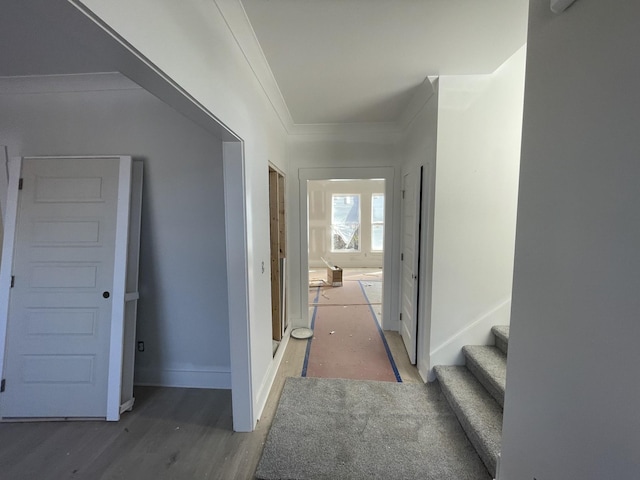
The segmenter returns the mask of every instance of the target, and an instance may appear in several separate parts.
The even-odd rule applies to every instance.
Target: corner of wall
[[[466,345],[492,345],[495,341],[491,332],[491,327],[495,325],[508,325],[510,320],[511,300],[510,298],[500,303],[493,309],[470,323],[453,335],[445,342],[435,348],[430,354],[430,370],[429,377],[433,378],[432,370],[434,366],[441,365],[464,365],[465,361],[462,352],[462,347]]]

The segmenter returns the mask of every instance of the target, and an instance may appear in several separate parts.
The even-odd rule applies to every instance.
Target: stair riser
[[[508,343],[502,339],[498,337],[495,338],[495,343],[496,347],[502,351],[505,355],[508,354]]]
[[[471,358],[467,357],[466,362],[466,366],[473,374],[483,386],[502,408],[504,408],[504,391],[494,384],[487,376],[483,369],[472,360]]]
[[[510,328],[506,324],[501,326],[494,326],[491,330],[494,335],[495,339],[495,343],[496,347],[502,351],[506,356],[508,353],[508,347]]]
[[[468,420],[457,401],[454,394],[448,389],[446,385],[441,382],[440,383],[443,392],[469,440],[473,446],[492,477],[495,478],[497,465],[497,458],[486,450],[477,433]]]

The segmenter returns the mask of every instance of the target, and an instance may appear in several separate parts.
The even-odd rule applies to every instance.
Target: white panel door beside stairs
[[[403,175],[402,212],[402,222],[401,229],[402,235],[401,278],[401,303],[400,332],[412,365],[416,364],[417,354],[417,328],[418,294],[419,250],[420,240],[420,214],[422,179],[422,166],[417,170]]]
[[[13,240],[13,262],[7,319],[3,378],[7,385],[0,397],[0,413],[3,418],[28,417],[108,417],[109,375],[113,330],[123,327],[112,320],[112,312],[123,310],[124,298],[124,279],[117,281],[118,271],[125,271],[116,264],[117,243],[122,241],[122,232],[118,230],[118,208],[123,209],[121,194],[121,157],[71,158],[37,157],[22,159]],[[128,222],[128,200],[126,204]]]

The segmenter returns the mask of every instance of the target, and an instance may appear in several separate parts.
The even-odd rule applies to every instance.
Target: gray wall
[[[144,160],[145,172],[142,219],[138,339],[145,341],[146,351],[136,357],[136,383],[217,387],[230,388],[230,364],[227,296],[221,142],[143,90],[136,89],[44,93],[0,94],[0,144],[8,145],[9,155],[128,154]],[[56,89],[66,90],[59,80]]]
[[[550,13],[548,0],[531,0],[513,296],[500,480],[637,479],[640,474],[640,385],[637,369],[640,364],[640,140],[640,54],[640,2],[624,0],[580,0],[558,17]]]

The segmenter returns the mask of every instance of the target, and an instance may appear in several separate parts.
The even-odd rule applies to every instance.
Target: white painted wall
[[[391,182],[385,184],[386,191],[386,201],[391,207],[393,213],[385,218],[385,227],[390,230],[392,237],[391,245],[385,245],[385,253],[391,256],[388,264],[385,269],[385,293],[383,299],[384,311],[399,312],[397,292],[398,262],[391,261],[395,255],[399,259],[399,230],[396,226],[400,216],[400,203],[394,200],[400,190],[399,183],[400,173],[397,147],[398,135],[351,134],[346,132],[338,135],[294,135],[289,137],[288,150],[289,174],[288,191],[289,207],[287,220],[289,224],[288,251],[289,301],[288,306],[290,319],[294,327],[309,326],[307,299],[307,275],[303,266],[303,249],[307,248],[306,229],[302,226],[306,221],[306,204],[294,200],[300,198],[300,192],[302,172],[322,171],[331,172],[324,178],[342,178],[343,172],[357,169],[363,172],[362,178],[382,167],[391,169],[393,174]],[[397,320],[383,313],[384,329],[398,330]],[[381,178],[374,174],[371,178]]]
[[[324,258],[331,263],[342,267],[383,268],[383,252],[371,250],[371,199],[373,194],[384,194],[386,183],[382,180],[355,180],[334,182],[325,180],[310,180],[307,188],[309,201],[308,205],[309,219],[308,229],[309,247],[309,268],[327,268],[321,258]],[[331,252],[332,194],[360,194],[360,252]]]
[[[490,327],[496,324],[508,324],[511,295],[524,81],[525,50],[524,46],[491,75],[475,76],[440,76],[439,91],[433,258],[430,365],[464,363],[460,348],[466,344],[487,344],[491,342]]]
[[[640,297],[640,224],[639,220],[640,132],[640,57],[639,2],[620,0],[579,0],[559,16],[549,12],[549,2],[533,0],[530,5],[527,68],[511,330],[504,418],[500,480],[545,479],[637,479],[640,474],[640,385],[637,370],[640,360]]]
[[[137,339],[145,342],[145,353],[137,353],[135,378],[137,384],[230,388],[229,327],[228,322],[221,142],[140,88],[130,90],[48,93],[0,94],[0,143],[8,146],[9,156],[55,155],[128,154],[144,160],[145,172],[142,223]],[[46,91],[51,82],[44,81],[35,90]]]
[[[413,101],[423,104],[409,126],[402,144],[402,175],[419,171],[419,167],[423,166],[423,192],[422,205],[421,262],[419,268],[419,298],[417,352],[417,367],[422,377],[426,380],[430,368],[429,359],[431,331],[430,327],[432,302],[431,293],[433,254],[433,229],[436,168],[438,105],[438,83],[437,78],[432,86],[425,84],[423,88],[427,91]],[[398,289],[397,295],[401,294]]]
[[[212,113],[224,124],[242,139],[245,162],[249,280],[250,352],[246,352],[251,366],[251,401],[253,413],[246,424],[233,426],[242,430],[252,429],[263,408],[277,367],[272,358],[270,306],[270,289],[268,191],[268,161],[287,172],[285,130],[264,93],[264,86],[258,82],[235,38],[230,32],[224,15],[243,16],[241,5],[236,1],[203,2],[199,1],[179,2],[172,0],[83,0],[84,4],[168,76]],[[246,342],[246,337],[237,341]]]

